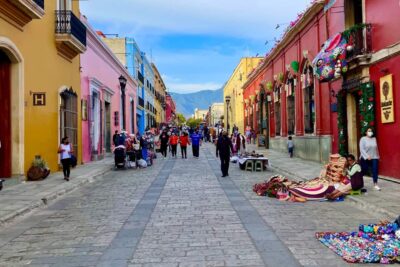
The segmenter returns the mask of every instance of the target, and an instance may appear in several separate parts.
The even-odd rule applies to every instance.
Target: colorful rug
[[[368,225],[360,225],[358,232],[320,232],[316,233],[316,237],[319,241],[332,250],[346,261],[352,263],[379,263],[383,264],[400,263],[400,231],[398,225],[395,223],[382,223],[384,224]]]

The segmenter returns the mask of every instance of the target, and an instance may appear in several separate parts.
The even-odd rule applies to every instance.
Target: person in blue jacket
[[[192,145],[192,149],[193,155],[196,159],[197,158],[199,157],[199,148],[201,144],[202,140],[202,135],[197,131],[190,136]]]

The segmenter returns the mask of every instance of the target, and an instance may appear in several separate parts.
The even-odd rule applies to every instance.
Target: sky
[[[87,17],[92,27],[106,34],[117,34],[121,37],[133,37],[151,61],[155,63],[160,72],[169,91],[181,93],[188,93],[203,90],[213,90],[220,89],[229,78],[241,58],[247,56],[264,56],[273,46],[274,38],[279,38],[289,22],[295,19],[299,13],[305,10],[311,0],[164,0],[87,0],[80,1],[81,13]],[[282,27],[275,29],[278,23]]]

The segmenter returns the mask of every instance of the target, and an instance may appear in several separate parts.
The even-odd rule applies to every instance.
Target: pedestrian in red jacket
[[[182,157],[183,158],[187,159],[187,146],[190,145],[189,137],[187,132],[185,132],[180,136],[179,140],[181,149],[181,153]]]
[[[172,135],[170,137],[169,142],[171,146],[172,153],[172,157],[175,157],[176,159],[177,147],[179,140],[178,136],[176,136],[175,132],[172,132]]]

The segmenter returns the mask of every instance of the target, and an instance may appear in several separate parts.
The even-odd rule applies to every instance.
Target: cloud
[[[157,36],[172,33],[208,34],[230,36],[237,36],[248,38],[265,40],[270,35],[276,33],[274,27],[278,23],[285,23],[295,18],[297,12],[301,11],[309,0],[249,0],[245,1],[219,0],[169,0],[121,0],[117,1],[103,0],[93,0],[81,3],[81,8],[84,14],[88,16],[90,20],[105,22],[115,29],[129,33],[153,35]]]

